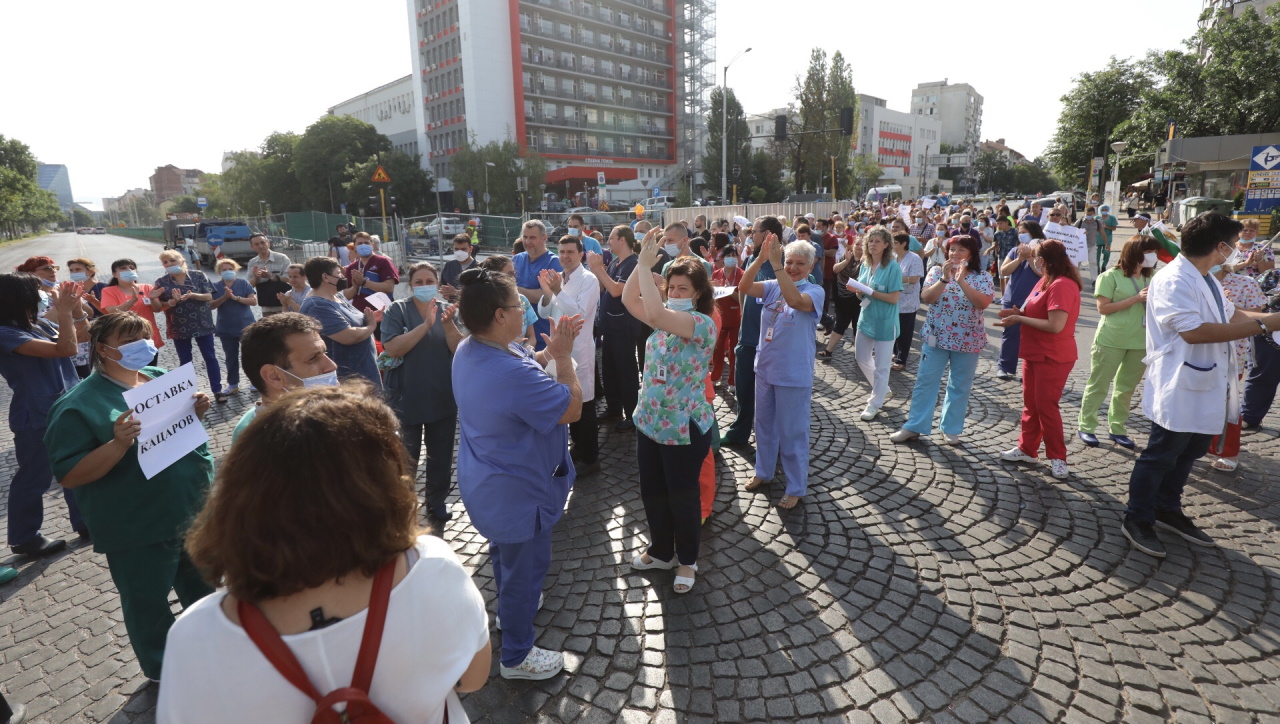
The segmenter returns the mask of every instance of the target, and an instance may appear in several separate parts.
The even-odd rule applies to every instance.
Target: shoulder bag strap
[[[353,675],[352,686],[367,693],[370,687],[381,643],[390,594],[392,589],[397,556],[393,558],[379,570],[375,577],[363,635]]]
[[[236,606],[241,624],[247,634],[267,660],[286,680],[314,701],[319,702],[322,697],[310,681],[296,657],[284,642],[276,630],[255,605],[241,599]]]

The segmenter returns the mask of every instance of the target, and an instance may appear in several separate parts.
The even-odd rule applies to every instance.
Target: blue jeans
[[[44,516],[43,498],[54,479],[44,441],[45,427],[13,432],[17,469],[11,481],[8,497],[8,541],[10,546],[21,545],[32,541],[40,534]],[[73,530],[80,531],[86,529],[71,491],[63,489]]]
[[[1135,464],[1129,483],[1129,500],[1126,511],[1126,518],[1143,523],[1153,523],[1155,511],[1172,512],[1181,510],[1181,496],[1194,462],[1208,452],[1213,436],[1207,434],[1170,431],[1153,422],[1148,445]]]
[[[1014,325],[1003,330],[998,367],[1001,372],[1016,375],[1018,371],[1018,356],[1020,344],[1020,335],[1021,325]],[[1002,309],[1013,309],[1019,305],[1002,302]]]
[[[549,569],[552,549],[552,528],[536,533],[533,539],[518,543],[490,543],[490,556],[498,598],[498,614],[501,618],[503,635],[501,664],[510,668],[520,666],[533,646],[535,636],[533,625],[544,580]]]
[[[931,434],[938,393],[944,371],[950,366],[943,406],[941,429],[944,434],[960,435],[963,430],[969,397],[980,354],[947,350],[926,344],[922,346],[922,353],[912,394],[910,411],[904,429],[924,435]]]
[[[222,391],[220,367],[215,352],[212,334],[194,338],[194,340],[198,346],[206,366],[206,370],[213,392],[218,394]],[[192,339],[175,339],[174,341],[181,365],[193,362],[192,345]]]
[[[229,386],[238,386],[240,375],[240,363],[239,359],[240,337],[224,336],[219,335],[219,340],[223,349],[225,362],[227,366],[227,381]]]
[[[736,348],[735,389],[738,405],[738,416],[729,427],[723,437],[723,442],[732,443],[745,443],[749,441],[754,423],[755,405],[755,382],[754,361],[757,350],[755,346],[739,344]]]
[[[1252,426],[1260,425],[1274,401],[1280,377],[1280,352],[1260,337],[1254,339],[1256,366],[1251,369],[1245,384],[1241,419]]]

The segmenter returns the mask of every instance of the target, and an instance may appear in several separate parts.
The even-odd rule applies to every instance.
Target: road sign
[[[379,164],[371,179],[371,183],[390,183],[391,179],[383,167]]]
[[[470,198],[474,198],[474,192],[471,190],[467,190],[466,193],[466,197],[470,199]]]
[[[224,239],[221,235],[217,234],[211,234],[206,237],[207,243],[211,246],[218,246],[224,243]]]
[[[932,155],[927,158],[927,166],[938,167],[966,167],[970,164],[968,154],[945,154],[943,155]]]
[[[1243,211],[1247,213],[1265,213],[1280,206],[1280,190],[1275,182],[1276,176],[1280,175],[1280,149],[1274,145],[1253,147],[1247,186],[1245,193]]]
[[[340,204],[340,214],[345,215],[346,215],[347,211],[347,205],[345,202]]]
[[[483,200],[486,204],[490,202],[491,198],[490,194],[486,191],[483,195]]]
[[[200,208],[206,208],[208,205],[206,197],[201,196],[197,198],[197,206]]]
[[[606,177],[604,171],[597,172],[597,177],[598,185],[603,186],[606,184]]]
[[[654,186],[652,189],[652,194],[650,194],[654,197],[657,197],[661,195],[660,188],[659,186]]]

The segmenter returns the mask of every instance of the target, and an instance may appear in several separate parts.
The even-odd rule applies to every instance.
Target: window
[[[587,56],[582,56],[581,59],[582,72],[592,74],[596,73],[596,61],[593,57]]]

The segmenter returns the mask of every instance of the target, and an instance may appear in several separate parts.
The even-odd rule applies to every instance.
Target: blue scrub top
[[[241,337],[244,329],[255,321],[251,307],[229,299],[216,309],[215,334],[221,337]],[[256,291],[244,278],[236,278],[231,285],[231,291],[235,296],[243,298],[253,295]],[[214,300],[224,295],[228,289],[220,279],[214,286]]]
[[[521,543],[550,528],[559,520],[576,475],[568,451],[568,425],[558,423],[570,404],[570,388],[552,379],[524,349],[514,344],[501,349],[469,336],[460,343],[453,357],[452,374],[460,433],[457,462],[458,488],[471,521],[483,536],[497,543]]]
[[[0,326],[0,374],[8,384],[13,393],[9,408],[9,424],[12,431],[19,432],[44,428],[49,409],[60,396],[79,382],[71,357],[59,358],[40,358],[17,353],[16,349],[29,341],[36,340],[56,342],[58,337],[58,326],[54,323],[41,319],[29,330],[8,326]]]
[[[764,382],[774,385],[796,387],[812,387],[816,347],[813,342],[815,325],[820,316],[825,294],[822,287],[805,279],[796,285],[800,292],[811,297],[815,311],[803,312],[791,308],[782,296],[779,283],[775,280],[765,281],[757,354],[755,358],[755,374]],[[769,328],[773,329],[772,342],[766,339]]]
[[[740,327],[739,344],[746,347],[755,347],[758,342],[760,335],[761,305],[758,299],[754,297],[746,296],[742,304],[742,319]],[[770,262],[766,260],[757,273],[756,280],[762,282],[776,279],[776,274]],[[750,265],[755,256],[748,258],[744,264],[744,268]]]
[[[528,252],[521,252],[514,257],[513,261],[516,277],[517,286],[522,288],[539,289],[538,275],[541,271],[547,269],[553,269],[558,272],[563,272],[563,268],[557,256],[548,250],[542,256],[535,260],[530,259]],[[545,348],[545,343],[542,338],[542,334],[550,334],[550,321],[545,319],[538,319],[534,322],[536,345],[536,351]]]
[[[348,301],[337,302],[315,296],[305,298],[300,307],[300,312],[315,319],[322,327],[321,332],[328,355],[337,366],[338,377],[363,376],[379,390],[384,388],[376,363],[376,350],[373,337],[349,345],[336,342],[329,337],[350,328],[364,326],[364,315]]]
[[[1004,290],[1002,302],[1019,307],[1024,304],[1033,289],[1041,278],[1031,267],[1030,259],[1024,261],[1010,276]],[[1007,261],[1015,259],[1017,255],[1017,249],[1013,248],[1004,259]]]

